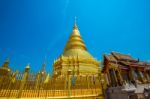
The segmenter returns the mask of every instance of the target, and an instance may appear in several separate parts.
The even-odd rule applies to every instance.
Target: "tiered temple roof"
[[[102,72],[106,75],[107,83],[110,86],[116,86],[121,85],[125,82],[132,82],[133,84],[137,83],[138,84],[145,83],[149,83],[150,81],[150,63],[148,62],[143,62],[138,59],[133,58],[132,56],[123,54],[117,52],[113,52],[109,55],[104,55],[103,64]]]
[[[110,53],[114,56],[112,57],[116,57],[114,58],[117,59],[119,61],[136,61],[132,56],[120,53],[116,52],[115,52]]]

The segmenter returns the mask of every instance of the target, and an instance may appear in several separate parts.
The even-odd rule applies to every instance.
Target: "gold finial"
[[[6,58],[5,62],[9,63],[9,58]]]
[[[25,69],[30,68],[30,64],[26,64],[28,65],[24,68],[27,68]]]
[[[29,72],[30,68],[30,64],[27,64],[25,68],[25,72]]]
[[[76,25],[77,18],[75,15],[75,23]]]
[[[8,68],[9,66],[8,67],[9,63],[9,58],[6,58],[6,59],[3,64],[2,67]]]
[[[77,29],[77,23],[76,25],[77,21],[77,17],[75,15],[74,22],[74,27],[72,28]]]

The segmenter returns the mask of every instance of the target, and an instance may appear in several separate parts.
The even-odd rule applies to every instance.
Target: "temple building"
[[[140,84],[143,84],[150,83],[150,63],[148,62],[141,62],[139,59],[135,59],[129,55],[122,54],[117,52],[113,52],[109,55],[104,55],[103,58],[103,69],[102,71],[105,75],[108,87],[109,86],[120,86],[124,84],[122,83],[128,82]]]
[[[106,82],[106,84],[105,82],[106,87],[105,91],[106,99],[150,99],[150,63],[148,62],[143,62],[138,59],[133,58],[131,55],[128,55],[116,52],[112,52],[109,54],[104,54],[103,57],[102,66],[103,64],[102,71],[103,75],[104,73],[104,78]]]

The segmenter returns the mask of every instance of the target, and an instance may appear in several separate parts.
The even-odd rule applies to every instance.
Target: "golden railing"
[[[22,90],[21,98],[22,97],[55,97],[64,96],[68,96],[68,90]],[[101,89],[73,89],[75,90],[71,90],[71,96],[75,96],[88,95],[95,95],[95,96],[100,94],[101,92],[102,94]],[[0,93],[0,97],[17,97],[19,91],[17,90],[1,90]]]
[[[35,98],[38,97],[57,97],[61,96],[66,97],[71,96],[73,97],[85,95],[93,95],[97,96],[99,95],[103,95],[102,89],[101,85],[102,85],[100,80],[99,77],[91,76],[77,76],[75,82],[75,84],[73,84],[72,76],[68,75],[66,76],[68,77],[67,80],[65,76],[63,76],[55,78],[51,78],[48,76],[43,79],[45,80],[41,80],[42,76],[37,77],[37,75],[35,74],[28,74],[28,72],[24,72],[26,73],[18,73],[15,78],[15,80],[14,82],[10,76],[10,81],[9,79],[8,81],[9,77],[6,81],[1,75],[0,80],[0,97],[9,97],[22,98],[22,97],[26,98],[31,97]]]

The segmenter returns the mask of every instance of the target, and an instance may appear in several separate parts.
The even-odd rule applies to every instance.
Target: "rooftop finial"
[[[45,59],[43,65],[42,63],[41,73],[46,73],[45,69],[47,62],[47,57],[45,55]]]
[[[6,58],[5,62],[9,63],[9,58],[10,57]]]
[[[30,63],[28,63],[25,68],[30,68]]]
[[[9,66],[8,67],[9,63],[9,58],[7,58],[2,66],[3,67],[4,67],[8,68]]]
[[[76,25],[77,18],[75,15],[75,23]]]
[[[74,22],[74,27],[72,28],[77,29],[77,23],[76,25],[77,19],[77,17],[75,15]]]

